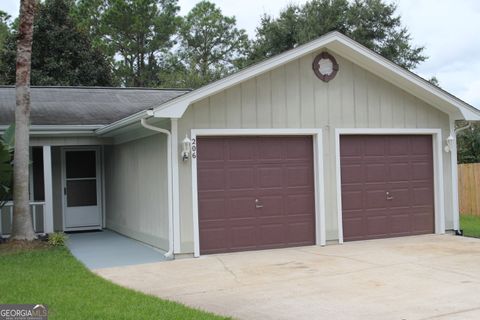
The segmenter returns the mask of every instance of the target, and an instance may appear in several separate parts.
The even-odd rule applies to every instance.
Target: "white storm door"
[[[101,207],[101,192],[99,148],[83,148],[81,149],[63,149],[62,157],[63,161],[63,187],[64,227],[66,231],[71,230],[97,229],[101,227],[102,216]]]

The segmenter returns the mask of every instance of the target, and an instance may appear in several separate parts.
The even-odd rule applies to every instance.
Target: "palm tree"
[[[30,88],[31,58],[33,35],[33,24],[36,4],[36,0],[21,0],[19,29],[17,45],[16,70],[16,99],[15,122],[15,144],[14,157],[13,198],[14,206],[12,236],[11,240],[34,240],[36,237],[33,227],[30,213],[29,198],[29,134],[30,112]]]

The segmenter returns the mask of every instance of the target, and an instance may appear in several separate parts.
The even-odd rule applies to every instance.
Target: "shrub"
[[[68,237],[65,233],[61,232],[56,232],[49,234],[48,239],[48,241],[49,245],[54,246],[65,246]]]

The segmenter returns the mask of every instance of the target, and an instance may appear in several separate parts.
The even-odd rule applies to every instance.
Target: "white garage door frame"
[[[335,132],[336,182],[337,202],[338,232],[338,239],[339,243],[343,243],[343,223],[342,202],[341,179],[340,146],[340,136],[343,135],[432,135],[434,176],[434,198],[435,234],[445,234],[445,223],[444,184],[442,134],[442,129],[419,129],[415,128],[411,129],[385,128],[337,128]]]
[[[200,257],[199,222],[198,201],[197,166],[196,146],[197,137],[214,136],[313,136],[314,166],[315,210],[315,237],[317,245],[325,245],[326,241],[325,214],[324,168],[323,159],[323,140],[322,129],[191,129],[192,151],[191,160],[192,180],[192,201],[193,223],[194,247],[194,257]]]

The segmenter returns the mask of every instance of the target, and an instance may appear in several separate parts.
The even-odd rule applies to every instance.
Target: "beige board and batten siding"
[[[166,136],[161,134],[154,134],[146,137],[119,144],[105,147],[106,211],[106,227],[123,234],[164,250],[168,250],[168,214],[167,171],[167,143]]]
[[[195,103],[189,108],[178,122],[179,143],[191,129],[248,128],[323,128],[325,189],[326,195],[326,232],[327,240],[338,240],[335,163],[335,128],[442,128],[442,142],[449,135],[449,119],[448,115],[390,83],[334,53],[341,68],[335,79],[326,84],[315,77],[311,67],[313,59],[320,51],[314,54],[310,54]],[[190,163],[179,160],[180,208],[182,252],[193,252],[192,183]],[[450,157],[443,154],[445,221],[447,229],[453,229],[450,166]]]

